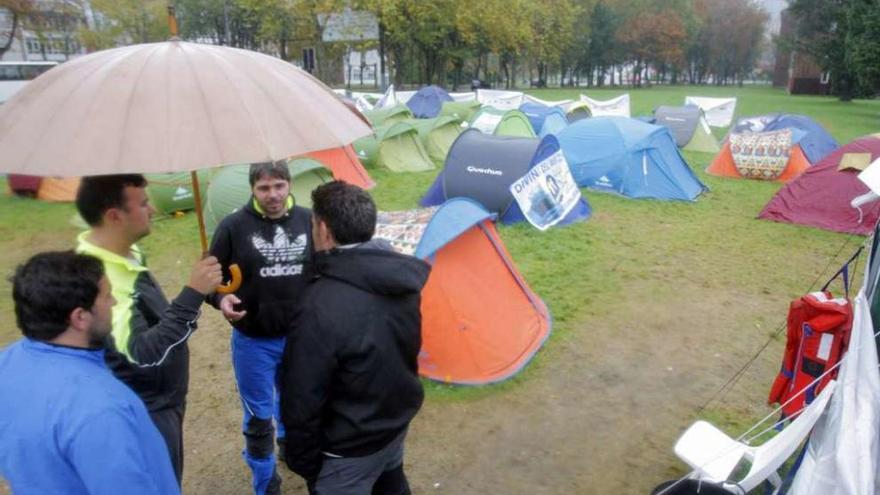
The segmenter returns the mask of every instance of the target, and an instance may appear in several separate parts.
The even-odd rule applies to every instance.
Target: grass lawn
[[[595,213],[588,222],[541,233],[527,224],[500,227],[501,236],[528,283],[547,302],[554,319],[553,334],[535,360],[515,378],[497,386],[461,388],[428,383],[428,418],[440,418],[464,410],[500,415],[537,397],[566,404],[564,393],[580,388],[590,389],[606,408],[616,408],[621,414],[650,415],[654,403],[669,414],[656,412],[656,422],[638,422],[619,427],[638,435],[657,435],[656,453],[671,452],[672,442],[705,402],[774,335],[785,319],[788,302],[831,275],[865,238],[832,233],[816,229],[756,220],[755,216],[778,189],[779,184],[718,178],[703,173],[713,156],[699,153],[685,153],[686,160],[711,190],[694,203],[639,201],[583,191]],[[682,105],[685,95],[738,97],[736,117],[771,112],[801,113],[815,118],[842,144],[862,135],[880,132],[880,101],[840,102],[832,98],[791,96],[773,88],[657,87],[638,90],[537,90],[530,93],[548,100],[576,97],[580,91],[602,100],[629,91],[634,115],[647,114],[657,105]],[[71,247],[78,229],[71,222],[74,212],[72,205],[44,203],[1,195],[0,208],[0,274],[9,274],[15,265],[35,251]],[[781,357],[784,334],[776,338],[733,389],[700,413],[736,434],[770,410],[763,403]],[[153,234],[142,245],[157,276],[170,295],[185,281],[190,263],[199,252],[194,215],[156,221]],[[378,185],[372,192],[382,210],[413,209],[437,173],[401,174],[370,170]],[[650,479],[682,472],[673,459],[660,453],[654,460],[642,459],[638,466],[653,466],[641,481],[625,480],[625,473],[611,479],[605,486],[647,489]],[[0,347],[17,338],[8,283],[0,283],[0,313],[7,317],[0,331]],[[413,476],[415,486],[427,490],[443,468],[423,466],[433,459],[417,440],[412,454],[424,464]],[[445,426],[437,419],[434,426],[418,425],[418,432],[430,438],[433,427],[450,436],[467,427]],[[468,474],[466,454],[454,459],[435,452],[445,463]],[[613,460],[595,457],[593,480],[616,465]],[[589,427],[613,430],[618,418],[609,416],[606,421]],[[582,474],[571,474],[570,489],[583,489]],[[553,417],[576,423],[565,405]],[[190,491],[209,490],[206,484],[189,484]],[[727,129],[715,129],[716,136],[722,138]],[[191,400],[191,410],[201,406]]]

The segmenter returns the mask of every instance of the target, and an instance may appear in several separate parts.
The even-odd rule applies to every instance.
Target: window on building
[[[27,53],[32,54],[37,54],[42,52],[40,40],[36,37],[32,36],[28,36],[25,40],[25,45]]]

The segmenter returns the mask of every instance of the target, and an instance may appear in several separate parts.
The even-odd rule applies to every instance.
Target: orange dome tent
[[[758,179],[787,182],[799,176],[812,165],[798,143],[804,133],[795,129],[784,129],[777,131],[753,133],[731,134],[721,151],[706,170],[709,174],[726,177]]]
[[[432,264],[432,271],[422,293],[422,346],[419,358],[419,374],[430,379],[448,383],[474,385],[492,383],[511,377],[524,367],[539,349],[550,333],[551,323],[549,312],[541,299],[533,293],[514,265],[493,224],[494,216],[473,200],[455,197],[439,207],[400,212],[380,213],[375,237],[387,240],[399,251],[427,260]]]
[[[376,185],[364,168],[351,145],[342,147],[308,153],[306,156],[316,159],[330,169],[335,179],[341,180],[368,190]]]

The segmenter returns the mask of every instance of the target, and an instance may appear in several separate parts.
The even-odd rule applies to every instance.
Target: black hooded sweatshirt
[[[314,480],[320,471],[324,453],[346,457],[357,457],[372,454],[385,446],[404,431],[421,406],[423,399],[423,389],[417,373],[417,359],[421,344],[420,292],[427,280],[431,266],[416,258],[368,246],[317,253],[314,258],[314,277],[305,290],[303,301],[292,324],[282,361],[281,410],[286,432],[286,461],[289,468],[308,480]]]
[[[246,316],[232,325],[241,332],[252,337],[279,337],[285,335],[306,282],[311,248],[311,213],[309,209],[292,206],[285,215],[277,219],[270,219],[256,209],[252,198],[244,207],[224,218],[217,227],[212,239],[210,254],[216,256],[223,267],[225,278],[229,279],[228,266],[234,263],[239,265],[242,273],[242,284],[235,293],[242,302],[235,310],[247,310]],[[208,300],[217,308],[222,295],[217,294]]]

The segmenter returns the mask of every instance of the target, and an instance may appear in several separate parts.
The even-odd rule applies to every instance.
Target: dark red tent
[[[859,138],[841,147],[811,167],[803,174],[783,187],[766,205],[758,218],[781,222],[801,224],[839,232],[867,235],[871,233],[880,216],[880,200],[862,205],[859,210],[850,205],[851,200],[869,191],[868,187],[857,178],[860,168],[880,157],[880,134]]]
[[[42,178],[37,176],[11,174],[7,176],[8,183],[10,190],[16,194],[36,197]]]

